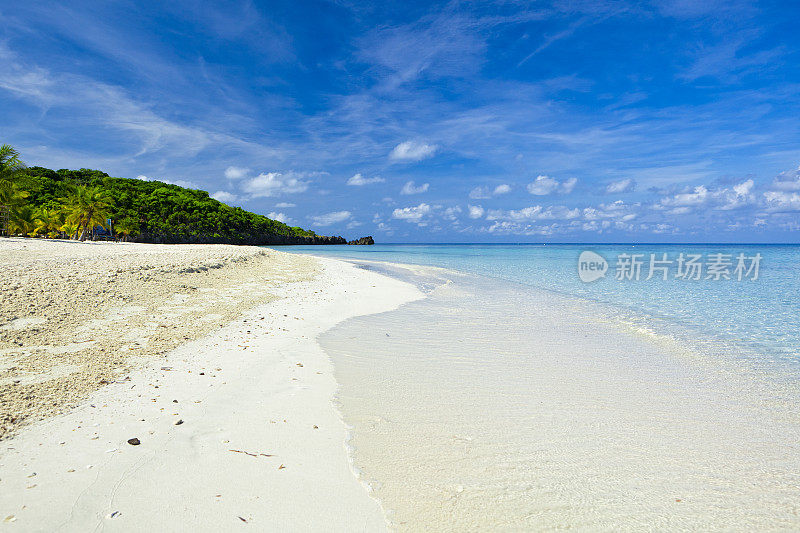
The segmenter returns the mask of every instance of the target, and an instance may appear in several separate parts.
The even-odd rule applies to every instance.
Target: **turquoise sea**
[[[754,358],[752,364],[779,365],[800,372],[800,245],[613,245],[539,244],[391,244],[369,246],[329,246],[285,247],[281,250],[348,259],[380,261],[441,267],[531,286],[606,304],[619,314],[618,318],[662,334],[674,335],[693,342],[730,343],[726,355]],[[692,254],[700,255],[705,267],[715,254],[729,255],[731,264],[728,269],[732,279],[707,279],[706,268],[702,271],[700,280],[675,278],[680,253],[687,257]],[[597,252],[609,262],[609,269],[605,277],[590,283],[583,283],[578,275],[578,258],[585,249]],[[616,280],[617,258],[622,254],[642,254],[641,279]],[[744,254],[749,268],[750,258],[761,255],[757,280],[753,280],[753,273],[738,282],[734,274],[739,254]],[[665,255],[674,262],[668,267],[668,279],[663,281],[663,270],[658,270],[648,281],[650,254],[660,261]],[[738,345],[742,350],[738,353],[733,346]]]

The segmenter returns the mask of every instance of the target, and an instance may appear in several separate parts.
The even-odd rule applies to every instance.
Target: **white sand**
[[[24,427],[12,438],[0,441],[0,526],[7,530],[32,531],[117,529],[162,531],[221,530],[250,526],[262,530],[291,531],[301,530],[350,531],[385,529],[381,508],[354,476],[345,447],[347,432],[332,402],[337,387],[329,359],[316,342],[316,336],[351,316],[387,311],[422,295],[412,286],[335,260],[319,259],[319,273],[310,281],[275,283],[270,292],[280,298],[252,310],[219,331],[183,345],[96,392],[74,410]],[[136,447],[126,441],[137,437],[142,443]]]

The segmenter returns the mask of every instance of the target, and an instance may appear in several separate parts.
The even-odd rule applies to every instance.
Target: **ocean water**
[[[416,284],[428,297],[391,312],[347,320],[318,339],[335,363],[341,415],[351,429],[350,451],[356,469],[385,509],[391,527],[401,531],[680,530],[800,530],[800,374],[798,370],[800,247],[638,246],[377,245],[370,247],[296,247],[283,250],[340,257]],[[704,263],[716,253],[731,255],[730,279],[676,280],[674,263],[666,280],[648,277],[649,264],[643,265],[640,279],[615,279],[619,254],[641,254],[646,264],[652,252],[658,259],[699,254]],[[606,276],[588,284],[578,277],[578,256],[590,249],[608,261]],[[752,271],[739,282],[734,272],[737,255],[761,256],[757,280]]]
[[[753,364],[762,365],[778,364],[800,371],[800,245],[508,245],[504,244],[401,245],[283,247],[287,251],[357,260],[381,261],[439,267],[517,283],[606,304],[616,313],[619,320],[659,333],[712,342],[732,342],[743,350],[731,350],[730,356],[753,356]],[[704,269],[699,280],[676,279],[677,263],[669,265],[667,281],[660,270],[648,281],[650,255],[675,261],[681,253],[700,255],[706,264],[710,254],[730,254],[732,280],[705,279],[707,274]],[[590,283],[581,282],[577,270],[580,253],[586,250],[596,251],[610,263],[606,277]],[[617,259],[622,254],[643,254],[640,280],[617,280],[615,275]],[[752,275],[737,282],[734,272],[739,253],[748,258],[761,254],[758,279],[752,281]]]

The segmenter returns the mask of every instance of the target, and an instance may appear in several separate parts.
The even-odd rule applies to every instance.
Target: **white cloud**
[[[346,184],[349,186],[362,186],[370,184],[379,183],[385,182],[385,179],[377,176],[370,178],[366,178],[360,173],[358,173],[353,176],[347,180]]]
[[[288,224],[293,220],[285,214],[281,212],[269,212],[267,215],[268,218],[287,224]]]
[[[275,204],[276,209],[277,208],[291,208],[296,207],[296,204],[292,203],[285,202],[282,202]]]
[[[705,185],[695,186],[691,191],[679,193],[669,197],[662,198],[659,205],[666,207],[682,207],[697,206],[705,204],[710,199],[709,191]]]
[[[775,178],[773,183],[773,187],[779,190],[788,191],[800,191],[800,166],[798,169],[784,172]]]
[[[607,185],[605,191],[608,194],[626,193],[631,192],[635,190],[636,184],[634,180],[630,178],[626,178],[621,180],[612,182]]]
[[[751,178],[739,184],[735,185],[730,189],[723,189],[718,192],[717,195],[722,204],[718,209],[727,210],[737,209],[755,202],[755,197],[752,193],[754,186],[754,182]]]
[[[559,223],[554,223],[546,225],[534,225],[508,221],[496,221],[490,226],[480,230],[482,231],[494,234],[507,235],[516,234],[514,235],[545,236],[549,236],[567,231],[570,227]]]
[[[559,183],[558,181],[547,176],[540,175],[535,180],[535,181],[527,185],[527,189],[530,194],[537,195],[548,195],[554,192],[558,189]]]
[[[468,216],[472,219],[476,219],[480,218],[484,215],[485,211],[483,207],[470,205],[468,207]]]
[[[768,191],[764,193],[767,209],[772,212],[787,212],[800,211],[800,193],[783,191]]]
[[[230,180],[238,180],[244,178],[250,171],[250,169],[232,166],[229,166],[224,173],[225,177]]]
[[[755,197],[752,193],[754,186],[754,182],[751,178],[730,188],[725,187],[712,189],[705,185],[696,186],[692,189],[687,189],[682,192],[662,198],[659,203],[655,205],[655,209],[669,209],[668,213],[674,215],[687,214],[700,207],[718,210],[733,210],[755,203]]]
[[[432,207],[426,203],[422,203],[417,206],[401,208],[395,209],[392,214],[392,217],[396,219],[404,220],[418,224],[423,223],[423,218],[432,213]]]
[[[327,226],[348,220],[353,215],[348,211],[339,211],[310,217],[315,226]]]
[[[484,230],[492,233],[530,235],[548,235],[571,232],[577,230],[602,232],[613,229],[629,231],[633,229],[633,220],[638,216],[636,212],[642,204],[626,204],[622,200],[607,204],[601,204],[597,207],[579,208],[571,208],[563,205],[547,206],[538,205],[516,210],[489,210],[485,219],[495,223]],[[541,224],[548,221],[553,221],[548,224]]]
[[[447,220],[453,221],[457,221],[457,215],[463,211],[460,206],[450,207],[445,209],[442,213],[442,217]]]
[[[568,194],[572,192],[578,182],[577,178],[572,177],[562,182],[561,188],[561,192]]]
[[[255,197],[270,197],[282,194],[303,192],[308,189],[308,182],[301,179],[303,177],[292,173],[283,173],[272,172],[268,173],[261,173],[256,177],[246,181],[241,189]]]
[[[603,203],[595,207],[588,207],[583,209],[582,214],[584,220],[588,221],[590,228],[588,231],[598,231],[609,228],[613,225],[616,229],[633,229],[631,223],[638,215],[638,211],[641,207],[641,203],[627,204],[621,200],[616,201],[608,204]]]
[[[410,195],[423,193],[428,191],[429,185],[427,182],[417,187],[414,181],[408,181],[403,187],[400,192],[400,194],[405,195]]]
[[[414,141],[406,141],[397,145],[391,152],[389,156],[390,160],[417,161],[432,157],[438,149],[438,146],[421,143]]]
[[[745,196],[750,194],[754,186],[754,183],[752,179],[749,179],[744,182],[733,187],[734,192],[739,196]]]
[[[571,193],[577,183],[577,178],[570,178],[562,182],[545,175],[539,175],[534,181],[527,185],[527,189],[530,194],[542,196],[558,193],[568,194]]]
[[[219,190],[212,194],[211,197],[221,202],[228,204],[239,201],[236,195],[226,191]]]
[[[548,220],[554,219],[565,220],[575,219],[581,216],[581,210],[576,208],[570,209],[564,206],[550,206],[544,207],[537,205],[517,210],[511,210],[507,211],[501,210],[489,210],[486,216],[487,220],[507,220],[520,222],[525,221]]]
[[[511,190],[511,186],[507,184],[502,184],[495,187],[495,188],[493,192],[494,195],[500,195],[509,193]]]

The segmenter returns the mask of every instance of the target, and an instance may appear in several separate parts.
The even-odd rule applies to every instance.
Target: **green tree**
[[[9,145],[3,144],[0,148],[0,211],[8,214],[9,218],[9,225],[14,224],[15,229],[18,225],[14,222],[22,215],[18,210],[24,199],[28,197],[28,193],[22,190],[16,182],[17,178],[26,167],[21,160],[17,151]],[[12,228],[10,226],[7,231],[12,232]],[[0,232],[7,228],[0,227]]]
[[[135,235],[144,242],[262,244],[301,242],[303,238],[317,239],[315,232],[294,227],[242,209],[229,206],[209,197],[208,193],[157,181],[115,178],[101,171],[88,169],[70,170],[54,170],[35,166],[25,168],[14,149],[5,145],[0,152],[0,185],[4,186],[2,199],[8,200],[9,209],[17,221],[15,231],[26,233],[37,232],[52,236],[52,224],[41,210],[31,216],[31,211],[21,207],[28,205],[36,209],[57,210],[64,220],[56,220],[57,231],[68,234],[72,239],[86,239],[97,225],[104,226],[106,219],[113,218],[117,236],[125,240]],[[28,221],[34,223],[32,228],[27,226]]]
[[[63,212],[59,209],[50,209],[45,207],[41,207],[35,210],[33,221],[34,229],[34,233],[40,235],[44,235],[51,238],[57,237],[64,223],[64,217]]]
[[[84,241],[96,225],[106,227],[106,221],[109,217],[114,203],[110,194],[97,186],[88,186],[80,185],[75,187],[71,195],[60,200],[64,207],[65,222],[76,224],[80,233],[79,240]]]
[[[36,212],[35,208],[30,205],[23,204],[12,207],[9,222],[8,230],[11,235],[32,235],[35,231],[35,222]]]
[[[68,239],[77,239],[78,235],[79,225],[75,222],[64,222],[64,224],[58,229],[66,235]]]
[[[140,224],[134,218],[127,217],[114,222],[114,230],[117,237],[121,238],[122,241],[127,241],[130,237],[138,234],[140,230]]]

